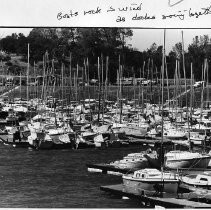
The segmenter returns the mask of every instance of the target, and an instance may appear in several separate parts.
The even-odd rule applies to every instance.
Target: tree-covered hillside
[[[123,76],[128,77],[140,77],[140,71],[141,73],[141,77],[159,77],[161,68],[163,47],[153,43],[149,48],[142,52],[128,45],[128,40],[133,38],[133,29],[111,28],[34,28],[27,37],[20,33],[18,34],[15,33],[0,40],[0,48],[6,55],[1,54],[0,58],[7,67],[8,73],[16,75],[26,72],[23,65],[19,66],[18,63],[27,62],[27,45],[30,44],[30,66],[32,70],[35,66],[38,72],[42,73],[44,55],[46,59],[46,51],[47,53],[47,58],[52,68],[52,60],[53,62],[54,72],[61,73],[61,66],[63,65],[67,76],[70,70],[70,64],[72,70],[76,69],[77,65],[81,67],[85,66],[85,65],[89,67],[89,78],[96,78],[98,73],[97,65],[99,56],[100,60],[100,64],[105,70],[106,61],[107,59],[109,65],[108,72],[109,82],[116,82],[117,72],[119,64],[124,65]],[[185,64],[187,75],[187,77],[190,77],[190,68],[192,62],[194,75],[197,80],[201,79],[203,64],[206,57],[210,63],[211,51],[210,38],[206,35],[198,37],[195,37],[185,53]],[[180,64],[180,71],[182,76],[183,74],[182,43],[178,43],[172,47],[172,51],[167,55],[166,64],[169,78],[173,78],[174,76],[176,64],[176,59]],[[15,55],[16,57],[21,56],[21,60],[15,64],[10,60],[11,54]]]

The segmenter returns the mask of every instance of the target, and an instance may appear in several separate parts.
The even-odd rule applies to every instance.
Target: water
[[[140,147],[118,148],[113,148],[105,150],[96,149],[66,150],[61,150],[37,151],[20,148],[14,148],[0,144],[0,149],[0,204],[0,208],[11,208],[15,207],[24,208],[136,208],[141,206],[137,201],[120,199],[101,191],[99,186],[103,185],[118,184],[122,182],[120,176],[107,175],[99,173],[93,173],[87,172],[86,163],[107,163],[121,158],[131,152],[138,152],[142,149]]]

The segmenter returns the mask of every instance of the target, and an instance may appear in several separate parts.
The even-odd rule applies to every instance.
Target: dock
[[[157,206],[161,206],[167,208],[211,208],[211,204],[208,204],[199,202],[191,201],[186,199],[174,198],[166,198],[154,197],[146,195],[135,194],[126,192],[124,190],[123,184],[119,184],[117,185],[101,186],[100,189],[101,190],[105,192],[111,193],[111,194],[122,197],[126,197],[140,201],[146,206],[153,207]]]
[[[105,174],[120,175],[131,173],[139,169],[135,168],[128,169],[118,168],[111,165],[102,163],[103,164],[86,164],[87,168],[87,169],[89,172],[93,172]],[[175,173],[190,174],[207,173],[211,173],[211,169],[209,168],[204,169],[198,168],[192,168],[191,170],[188,168],[180,168],[176,170],[171,169],[173,170],[167,169],[167,170]]]
[[[133,172],[137,170],[138,169],[127,169],[117,168],[108,164],[86,164],[87,168],[89,172],[97,172],[105,174],[109,174],[118,175],[126,174],[130,172],[132,173]]]

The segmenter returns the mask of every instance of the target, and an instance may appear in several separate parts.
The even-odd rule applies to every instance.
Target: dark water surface
[[[131,152],[137,152],[141,151],[141,147],[118,148],[114,148],[103,150],[98,149],[64,150],[37,151],[21,148],[14,148],[0,144],[0,208],[24,207],[37,208],[106,208],[135,208],[141,206],[136,201],[130,200],[123,200],[102,192],[99,187],[103,185],[117,184],[121,183],[121,177],[117,176],[101,174],[102,173],[91,173],[87,171],[86,163],[107,163],[121,158]]]

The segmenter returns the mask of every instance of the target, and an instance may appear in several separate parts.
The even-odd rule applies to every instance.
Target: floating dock
[[[130,172],[132,173],[133,172],[138,169],[127,169],[117,168],[108,164],[86,164],[87,168],[89,172],[97,172],[105,174],[109,174],[118,175],[126,174]]]
[[[101,186],[100,189],[101,190],[112,194],[118,196],[122,197],[126,197],[140,201],[146,206],[153,207],[157,206],[161,206],[167,208],[211,208],[211,204],[208,204],[199,202],[191,201],[186,199],[170,198],[164,198],[148,196],[143,194],[143,195],[136,194],[125,192],[122,184],[119,184],[117,185]]]

